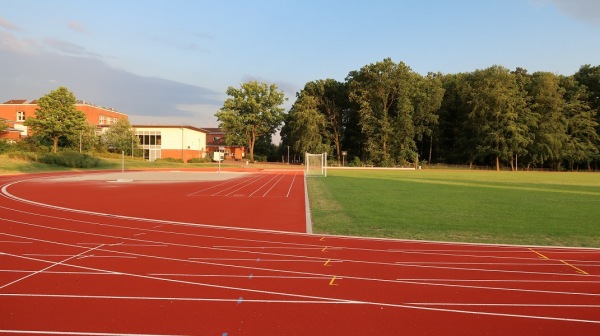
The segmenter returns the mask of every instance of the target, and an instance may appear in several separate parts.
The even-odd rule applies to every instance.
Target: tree
[[[344,114],[348,109],[349,102],[348,99],[347,85],[332,79],[326,79],[307,83],[299,95],[299,99],[303,99],[303,97],[312,97],[315,101],[315,108],[319,113],[323,115],[325,123],[325,127],[322,132],[322,136],[328,142],[333,144],[338,162],[341,162],[341,145],[344,128]]]
[[[532,130],[536,140],[531,144],[530,154],[535,163],[550,163],[552,167],[558,170],[564,158],[568,140],[567,129],[567,121],[564,109],[566,104],[563,97],[565,90],[559,86],[559,76],[548,72],[537,72],[531,75],[531,82],[528,89],[531,100],[530,108],[537,120],[536,125]]]
[[[285,142],[291,144],[293,152],[302,153],[308,152],[313,153],[320,153],[328,151],[328,146],[324,145],[324,136],[326,124],[326,117],[318,111],[318,102],[316,97],[309,95],[305,95],[299,94],[298,98],[292,107],[289,113],[287,128],[288,137]]]
[[[414,141],[414,128],[413,119],[414,107],[411,100],[417,75],[407,66],[403,63],[396,64],[388,58],[380,62],[365,66],[358,71],[351,71],[346,80],[349,82],[349,96],[351,101],[360,105],[359,111],[361,128],[366,138],[365,149],[370,159],[381,165],[393,165],[396,161],[416,160],[416,145]]]
[[[0,118],[0,135],[4,133],[9,129],[9,125],[8,124],[4,119]]]
[[[429,151],[428,160],[431,161],[433,144],[433,132],[439,121],[439,114],[442,100],[444,95],[444,91],[441,80],[441,74],[437,73],[429,73],[426,77],[420,78],[417,83],[417,89],[413,95],[412,99],[414,108],[414,113],[413,122],[415,126],[415,140],[422,143],[426,136],[429,141]]]
[[[260,83],[256,81],[251,81],[242,84],[240,90],[230,86],[226,92],[230,98],[226,99],[222,108],[215,115],[220,123],[219,126],[227,132],[225,140],[228,145],[239,145],[248,146],[250,153],[250,161],[254,162],[254,149],[257,139],[262,136],[271,135],[280,127],[285,117],[284,109],[280,107],[285,100],[283,91],[279,91],[275,84]]]
[[[596,111],[590,108],[589,104],[586,98],[588,95],[586,91],[586,87],[578,83],[573,76],[560,78],[560,86],[564,89],[565,113],[567,121],[567,133],[568,137],[565,154],[565,158],[569,163],[571,171],[574,167],[575,163],[581,163],[585,164],[588,170],[591,170],[590,162],[597,158],[599,153],[600,138],[596,130],[598,126],[596,119]]]
[[[470,126],[475,132],[478,153],[480,157],[493,156],[497,170],[500,170],[500,160],[512,160],[513,155],[526,146],[529,141],[527,125],[520,122],[523,114],[527,113],[526,95],[517,82],[517,77],[502,66],[493,66],[484,70],[477,70],[466,77],[461,90],[462,100],[466,102],[469,109],[468,121]]]
[[[52,149],[55,154],[57,151],[59,139],[77,135],[84,130],[87,124],[86,115],[82,112],[77,110],[75,106],[76,100],[74,94],[64,87],[59,88],[42,97],[37,101],[38,107],[35,112],[35,117],[27,119],[24,124],[32,129],[36,136],[43,138],[50,139],[53,144]]]
[[[104,143],[109,150],[117,153],[124,152],[128,155],[133,155],[134,151],[139,147],[139,138],[135,136],[135,132],[128,119],[122,118],[110,126],[106,132],[102,137]]]

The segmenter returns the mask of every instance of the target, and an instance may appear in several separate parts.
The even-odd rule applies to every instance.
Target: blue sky
[[[276,83],[289,99],[285,108],[291,107],[297,92],[309,81],[328,78],[343,81],[349,72],[389,57],[396,62],[402,61],[419,73],[435,72],[452,73],[472,71],[498,64],[511,69],[522,67],[530,72],[547,71],[567,75],[574,74],[582,64],[600,65],[600,0],[407,0],[332,1],[322,0],[287,1],[117,0],[89,1],[74,0],[0,0],[0,100],[37,98],[60,86],[66,86],[79,98],[98,105],[112,107],[129,115],[133,124],[185,124],[200,127],[218,126],[214,114],[223,104],[226,88],[251,80]]]

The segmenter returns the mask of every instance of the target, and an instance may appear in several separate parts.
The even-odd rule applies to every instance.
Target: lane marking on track
[[[102,272],[88,272],[68,271],[45,271],[44,274],[50,274],[71,275],[110,275],[110,273]],[[13,273],[34,273],[38,271],[36,270],[0,270],[0,272]]]
[[[73,255],[71,254],[36,254],[28,253],[26,254],[22,254],[25,256],[29,256],[46,257],[69,257]]]
[[[542,254],[536,251],[531,248],[528,248],[529,250],[537,255],[538,255],[539,258],[544,259],[549,259],[549,258]]]
[[[337,277],[335,276],[334,275],[331,279],[331,281],[329,283],[330,286],[338,286],[338,284],[334,283]]]
[[[590,293],[581,293],[537,290],[496,287],[474,286],[468,286],[456,284],[451,284],[411,281],[407,281],[400,279],[392,280],[367,278],[363,277],[350,277],[346,276],[345,278],[361,281],[396,282],[416,285],[449,287],[493,290],[517,292],[527,292],[551,294],[566,295],[600,296],[600,294]],[[282,272],[290,274],[303,275],[322,276],[323,274],[274,269],[253,267],[249,267],[237,265],[218,264],[198,261],[192,261],[212,265],[216,265],[228,267],[247,269],[266,271]],[[114,251],[104,251],[109,252],[119,253],[127,255],[133,255],[155,259],[178,261],[186,261],[182,259],[156,256]],[[201,284],[192,282],[191,284],[195,284],[205,286],[221,288],[230,288],[232,287],[212,284]],[[15,255],[13,256],[17,257],[45,262],[45,260],[41,260]],[[178,282],[179,280],[156,278],[157,280]],[[282,295],[299,296],[304,297],[304,295],[290,293],[280,294]],[[72,246],[64,243],[54,242],[54,244]],[[142,275],[133,274],[130,276],[139,277],[146,277]],[[28,238],[37,241],[45,241],[40,239]],[[14,237],[14,235],[3,233],[2,234]],[[97,269],[83,267],[82,268],[95,270]],[[240,289],[242,290],[255,291],[251,289]],[[75,267],[82,267],[75,265],[68,265]],[[19,238],[27,238],[25,237],[15,236]],[[119,272],[113,272],[116,274],[122,274]],[[151,277],[151,279],[156,279]]]
[[[511,303],[501,303],[497,304],[491,303],[455,303],[449,302],[445,303],[427,302],[420,302],[416,303],[405,303],[411,305],[436,306],[455,306],[494,307],[543,307],[566,308],[600,308],[600,305],[570,304],[533,304]]]
[[[324,261],[320,260],[294,259],[279,259],[247,258],[201,258],[191,257],[186,260],[196,260],[219,261],[245,261],[268,262],[290,262],[295,263],[293,262],[304,263],[321,263]],[[332,260],[330,259],[326,263]],[[337,260],[333,262],[338,262]]]
[[[193,261],[214,265],[236,268],[245,268],[255,270],[263,270],[296,274],[305,274],[303,272],[299,272],[268,268],[264,268],[248,267],[237,265],[225,264],[209,263],[198,261]],[[73,232],[77,232],[81,234],[108,237],[113,238],[119,238],[120,241],[127,240],[132,240],[131,238],[113,237],[104,235],[81,232],[70,230],[61,229],[40,225],[25,223],[22,224],[33,226],[40,227],[62,231]],[[143,256],[165,260],[174,260],[183,261],[179,259],[156,256],[151,256],[140,254],[129,253],[110,250],[108,252],[125,254],[130,255]],[[550,273],[534,272],[519,272],[511,271],[511,273],[530,274],[548,274],[566,276],[580,276],[573,274]],[[377,279],[373,279],[356,277],[356,279],[367,281],[391,281],[393,280]],[[428,266],[410,265],[410,267],[421,267],[432,268],[451,269],[453,268],[434,266]],[[3,234],[15,238],[25,238],[9,234]],[[135,240],[148,243],[153,241],[141,240],[137,239],[139,240]],[[480,271],[493,272],[492,270],[482,270]],[[427,283],[417,283],[415,284],[427,285]],[[72,246],[72,245],[57,243],[63,245]],[[172,243],[173,246],[178,246],[180,245]],[[37,239],[32,239],[38,241],[44,241]],[[362,263],[371,263],[362,261]],[[406,264],[401,266],[406,267]],[[192,245],[187,247],[193,247]],[[377,262],[372,264],[378,264]],[[458,269],[465,270],[460,268]]]
[[[68,258],[64,259],[61,261],[57,262],[53,262],[48,266],[44,268],[33,273],[27,275],[8,283],[1,286],[0,285],[0,289],[3,289],[26,279],[41,273],[58,265],[69,265],[65,263],[69,261],[70,260],[75,259],[85,254],[86,253],[93,251],[102,247],[104,245],[100,245],[96,247],[86,250],[76,255],[73,255]],[[9,255],[11,254],[3,253],[2,254]],[[46,261],[44,260],[44,262],[48,262]]]
[[[154,273],[148,273],[148,275],[153,276],[169,276],[192,277],[201,277],[230,278],[248,278],[248,276],[242,275],[215,274],[192,274]],[[249,278],[274,279],[287,279],[317,280],[330,279],[330,276],[325,275],[321,276],[267,276],[255,275],[251,274]]]
[[[122,243],[118,244],[115,244],[121,246],[140,247],[168,247],[168,245],[164,244],[131,244]]]
[[[0,241],[0,243],[17,244],[31,244],[32,242],[15,241]]]
[[[138,258],[134,256],[130,256],[108,255],[84,255],[77,258],[77,259],[96,258],[108,258],[127,259],[136,259]]]
[[[377,302],[359,301],[335,298],[330,298],[290,293],[259,290],[213,284],[201,283],[170,279],[152,277],[143,275],[111,271],[76,265],[65,264],[65,266],[96,271],[103,271],[111,273],[115,275],[129,276],[133,278],[139,278],[151,280],[164,281],[182,284],[234,290],[239,291],[241,290],[249,292],[300,298],[307,299],[313,299],[328,300],[339,303],[346,302],[360,303],[381,306],[411,309],[418,309],[432,311],[449,312],[458,313],[479,315],[500,316],[532,319],[565,321],[585,323],[593,323],[600,324],[600,321],[567,318],[546,316],[537,316],[514,314],[479,312],[464,310],[437,308],[407,305],[398,303],[389,303]],[[545,291],[519,290],[502,288],[502,290],[508,290],[526,292],[537,292],[552,293]],[[14,257],[44,262],[48,261],[15,255],[10,255]],[[58,245],[75,246],[68,244],[57,242],[53,243]],[[580,293],[576,293],[583,295],[600,296],[596,294]],[[446,284],[424,284],[427,285],[450,286]],[[456,285],[449,285],[452,287],[463,287]],[[32,238],[28,238],[37,241],[43,240]],[[171,258],[161,257],[160,259],[173,259]],[[574,293],[568,293],[568,295],[574,295]],[[4,233],[4,235],[15,236],[8,234]],[[491,288],[482,287],[486,290]],[[292,272],[296,274],[301,272]],[[394,281],[385,281],[389,283]]]
[[[495,282],[518,283],[590,283],[594,284],[596,283],[600,284],[600,280],[537,280],[539,279],[533,280],[505,279],[452,279],[434,278],[436,279],[428,278],[401,278],[397,280],[406,281],[415,281],[438,282]]]
[[[472,268],[453,267],[443,266],[424,265],[416,264],[411,264],[403,263],[401,264],[397,264],[398,266],[407,267],[421,268],[442,269],[452,270],[469,271],[483,272],[504,273],[526,274],[547,275],[580,276],[584,274],[566,274],[562,273],[542,272],[524,271],[510,270],[494,269]],[[590,275],[588,276],[600,277],[600,275]]]
[[[329,264],[331,260],[332,259],[328,259],[324,264],[324,266],[332,266],[330,265]]]
[[[59,294],[41,294],[25,293],[21,294],[13,293],[0,293],[0,297],[26,297],[43,298],[76,299],[123,300],[157,301],[205,302],[229,303],[238,302],[239,299],[225,298],[210,298],[188,297],[162,297],[140,296],[118,296],[96,295],[81,295]],[[287,300],[265,299],[243,299],[244,302],[249,303],[268,303],[297,304],[331,304],[336,305],[345,304],[349,305],[372,304],[368,302],[352,301],[332,301],[327,298],[323,298],[323,300]]]
[[[277,246],[232,246],[214,245],[211,247],[220,249],[227,248],[233,248],[239,250],[260,250],[273,249],[296,250],[319,250],[323,251],[323,249],[336,250],[343,250],[346,248],[340,247],[332,247],[328,246],[322,247],[317,246],[313,247],[302,247]],[[277,242],[272,242],[275,243]]]
[[[15,184],[46,179],[37,177],[36,178],[18,179],[11,179],[6,181],[7,183],[2,185],[1,192],[1,196],[9,199],[13,201],[40,207],[88,215],[136,221],[143,221],[149,223],[158,223],[175,226],[180,225],[207,228],[226,231],[258,232],[288,236],[307,236],[307,233],[245,228],[241,228],[213,225],[162,220],[157,219],[126,216],[62,207],[57,206],[34,201],[19,197],[8,192],[8,188]],[[329,238],[336,239],[342,241],[365,241],[395,243],[408,243],[416,245],[431,246],[453,246],[470,248],[475,247],[485,248],[486,247],[494,248],[494,252],[502,252],[497,249],[513,249],[530,247],[523,245],[505,245],[478,243],[463,243],[438,241],[416,240],[385,238],[346,236],[341,235],[323,235]],[[600,253],[600,248],[576,247],[561,247],[537,246],[538,248],[563,253]],[[2,206],[0,207],[11,211],[15,211],[52,218],[59,218],[57,217],[22,211]],[[73,220],[62,217],[61,220]]]
[[[574,269],[577,273],[585,275],[589,275],[590,274],[573,265],[563,260],[560,260],[562,263]]]

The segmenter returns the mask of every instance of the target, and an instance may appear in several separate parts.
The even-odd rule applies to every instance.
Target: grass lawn
[[[328,178],[308,178],[308,185],[314,232],[319,233],[428,240],[491,243],[600,247],[600,174],[596,173],[501,172],[489,171],[450,171],[428,170],[407,171],[391,170],[332,170],[328,171]]]

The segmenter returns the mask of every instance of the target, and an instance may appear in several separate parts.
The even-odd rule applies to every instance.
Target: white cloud
[[[574,18],[595,24],[600,26],[600,1],[596,0],[534,0],[534,3],[539,4],[551,4],[555,6],[563,13]]]
[[[28,39],[19,39],[14,35],[8,32],[0,32],[0,50],[4,50],[13,52],[18,53],[25,53],[34,51],[36,49],[37,45],[35,41]]]
[[[4,28],[4,29],[16,31],[21,31],[22,29],[16,25],[11,22],[7,20],[2,17],[0,17],[0,27]]]
[[[68,28],[74,31],[81,33],[85,33],[86,31],[85,25],[82,22],[78,21],[71,21],[67,23],[68,27]]]

